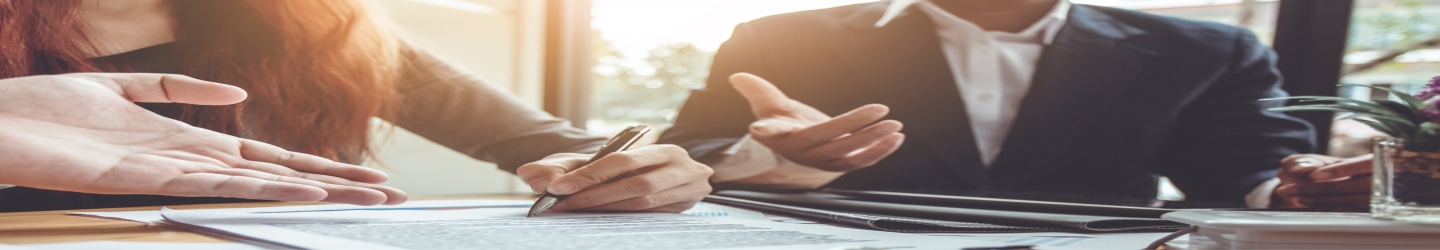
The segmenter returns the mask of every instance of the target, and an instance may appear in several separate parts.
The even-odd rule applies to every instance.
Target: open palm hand
[[[408,197],[395,188],[376,185],[387,180],[387,176],[379,171],[285,150],[274,146],[195,127],[149,112],[132,102],[173,102],[206,105],[229,105],[245,99],[246,95],[240,88],[177,75],[84,73],[0,79],[0,182],[35,188],[105,194],[149,194],[200,197],[223,197],[291,201],[324,201],[367,205],[403,203]]]

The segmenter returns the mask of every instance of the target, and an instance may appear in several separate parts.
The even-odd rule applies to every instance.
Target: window
[[[1412,0],[1355,0],[1345,52],[1341,83],[1388,87],[1407,92],[1415,92],[1429,80],[1440,74],[1440,30],[1440,2]],[[1343,157],[1356,156],[1369,153],[1370,138],[1385,136],[1358,122],[1344,120],[1334,122],[1329,143],[1331,155]],[[1382,93],[1365,88],[1342,87],[1338,90],[1339,96],[1360,99],[1393,98]]]
[[[744,0],[593,0],[592,5],[593,51],[595,61],[591,103],[586,128],[598,135],[610,136],[631,124],[646,124],[657,128],[656,134],[670,125],[691,89],[704,87],[713,54],[720,44],[727,40],[734,27],[743,22],[770,15],[874,1],[868,0],[808,0],[804,1]]]
[[[1245,27],[1253,31],[1265,44],[1270,44],[1272,40],[1280,1],[1276,0],[1071,0],[1077,4],[1086,4],[1134,10],[1153,14],[1220,23]]]
[[[756,18],[783,13],[869,2],[874,0],[796,0],[776,1],[754,0],[697,0],[677,1],[655,0],[592,0],[593,51],[595,61],[591,103],[586,128],[598,135],[611,135],[631,124],[644,124],[663,129],[669,126],[691,89],[704,86],[712,56],[721,43],[727,39],[735,25]],[[1071,0],[1077,4],[1088,4],[1136,10],[1157,14],[1237,25],[1242,24],[1256,32],[1267,44],[1273,32],[1278,1],[1274,0]]]
[[[540,97],[540,72],[543,67],[540,59],[543,48],[543,2],[526,0],[380,0],[377,7],[392,18],[406,39],[483,78],[499,88],[507,90],[529,103],[538,105]],[[517,178],[489,163],[477,160],[399,128],[395,128],[392,133],[381,134],[377,139],[378,156],[388,168],[380,168],[390,174],[391,180],[387,184],[417,196],[486,193],[529,193],[528,188]],[[366,162],[366,166],[379,167],[373,162]],[[386,124],[376,119],[374,124]]]

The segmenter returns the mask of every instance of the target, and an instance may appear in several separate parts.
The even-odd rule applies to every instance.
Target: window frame
[[[1336,85],[1340,80],[1344,53],[1355,0],[1281,0],[1276,20],[1273,47],[1279,59],[1277,66],[1284,79],[1283,89],[1292,95],[1338,96]],[[543,103],[544,110],[554,115],[571,121],[573,126],[584,129],[588,120],[592,80],[590,73],[593,61],[590,54],[591,18],[591,0],[546,0],[546,33]],[[1292,113],[1314,125],[1317,144],[1315,153],[1325,153],[1334,114],[1323,112]]]
[[[1355,0],[1282,0],[1278,13],[1273,47],[1279,59],[1277,67],[1284,78],[1283,89],[1293,96],[1337,96],[1344,56]],[[1315,137],[1317,144],[1314,153],[1325,154],[1327,150],[1334,114],[1330,112],[1302,112],[1289,114],[1310,122],[1315,128]]]
[[[591,53],[591,0],[547,0],[546,5],[544,62],[542,108],[554,116],[571,121],[571,126],[585,130],[588,117],[592,80],[591,72],[593,61]]]

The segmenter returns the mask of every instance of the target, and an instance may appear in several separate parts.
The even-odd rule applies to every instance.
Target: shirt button
[[[994,99],[995,98],[994,94],[986,93],[984,94],[978,95],[977,97],[979,101],[990,101]]]

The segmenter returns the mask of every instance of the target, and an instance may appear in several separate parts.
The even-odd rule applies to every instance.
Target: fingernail
[[[553,185],[549,188],[549,192],[561,195],[565,195],[573,193],[577,187],[577,185],[573,183],[569,182],[564,182]]]
[[[776,133],[774,126],[767,123],[761,123],[753,127],[752,134],[763,137],[775,135]]]
[[[1333,173],[1330,171],[1319,170],[1321,171],[1316,171],[1312,173],[1310,175],[1312,179],[1327,179],[1332,178]]]

